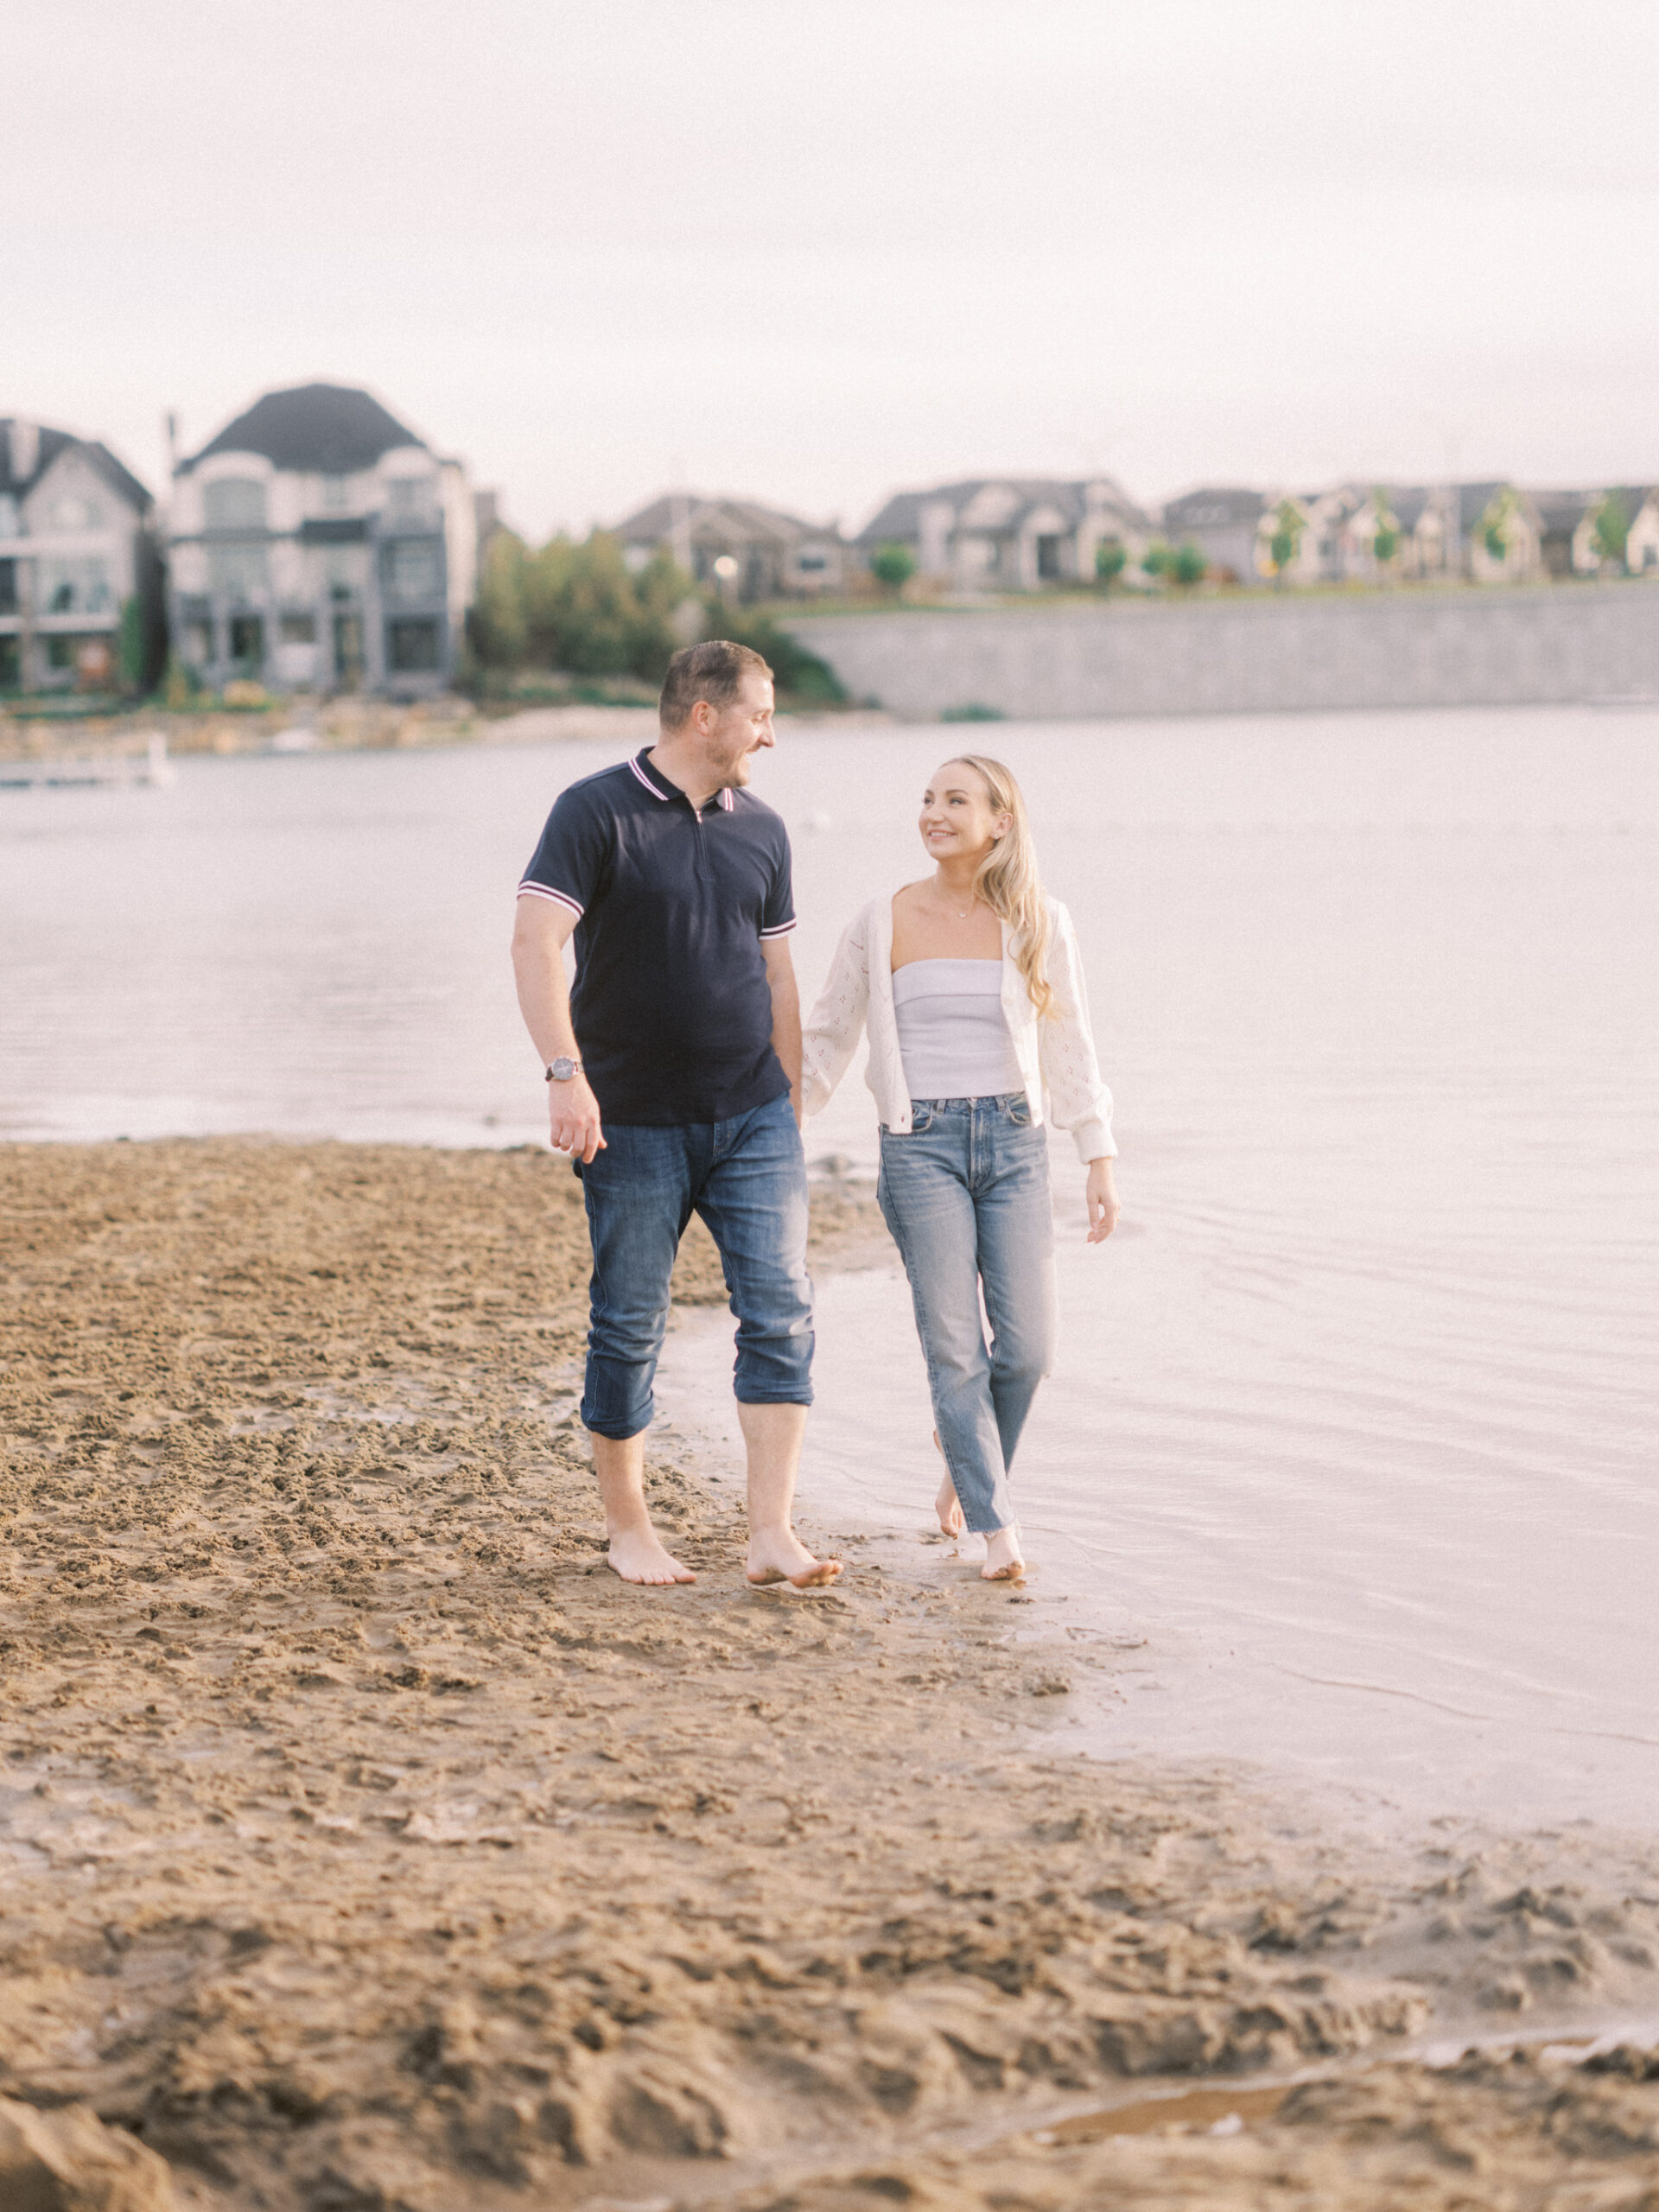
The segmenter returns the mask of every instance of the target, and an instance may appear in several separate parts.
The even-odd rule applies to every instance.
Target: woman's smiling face
[[[1007,827],[1007,817],[994,809],[985,780],[976,769],[957,759],[944,763],[930,780],[924,794],[918,825],[925,849],[935,861],[950,859],[981,861]]]

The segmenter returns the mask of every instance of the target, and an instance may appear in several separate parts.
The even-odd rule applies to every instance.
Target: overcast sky
[[[1659,480],[1659,7],[1632,0],[10,0],[0,48],[0,408],[105,437],[160,490],[162,410],[175,406],[192,450],[263,389],[315,378],[367,384],[438,446],[461,454],[531,534],[620,517],[674,480],[860,523],[889,489],[962,475],[1109,472],[1148,501],[1195,484],[1514,474],[1535,483]]]

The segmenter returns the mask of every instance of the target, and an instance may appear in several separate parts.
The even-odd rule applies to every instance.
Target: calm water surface
[[[1065,1351],[1030,1430],[1016,1484],[1040,1583],[1083,1630],[1141,1640],[1122,1700],[1090,1706],[1075,1738],[1096,1750],[1255,1758],[1447,1808],[1635,1823],[1659,1815],[1656,1313],[1659,1314],[1659,717],[1542,709],[1536,712],[1001,728],[973,734],[1015,763],[1031,799],[1048,878],[1077,918],[1119,1120],[1125,1221],[1104,1250],[1083,1245],[1080,1169],[1056,1146]],[[515,749],[186,763],[168,791],[0,792],[0,1135],[64,1138],[248,1129],[468,1144],[538,1136],[543,1086],[518,1024],[505,954],[514,882],[556,791],[626,748],[569,744]],[[824,1285],[808,1503],[912,1538],[938,1477],[904,1287],[889,1268]],[[817,986],[842,920],[864,897],[921,871],[914,803],[950,733],[832,729],[789,734],[757,781],[795,831],[803,983]],[[666,1362],[664,1402],[683,1424],[720,1429],[724,1355],[694,1326]],[[809,1150],[874,1160],[869,1096],[855,1077],[809,1133]]]

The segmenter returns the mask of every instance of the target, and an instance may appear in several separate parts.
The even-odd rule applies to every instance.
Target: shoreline
[[[582,1338],[584,1237],[576,1184],[545,1152],[226,1139],[0,1147],[0,1486],[6,1545],[0,1593],[0,1849],[8,1862],[0,2098],[87,2110],[168,2160],[180,2204],[292,2209],[641,2202],[838,2212],[858,2203],[1190,2206],[1466,2204],[1471,2181],[1520,2205],[1570,2180],[1587,2205],[1637,2205],[1659,2139],[1659,2052],[1627,2044],[1659,2012],[1659,1855],[1587,1834],[1497,1836],[1460,1820],[1382,1840],[1268,1777],[1081,1758],[1049,1725],[1077,1694],[1111,1694],[1112,1653],[1067,1637],[1062,1608],[852,1535],[844,1581],[820,1597],[747,1590],[732,1491],[675,1438],[652,1438],[652,1505],[703,1579],[682,1592],[633,1592],[604,1568],[570,1382]],[[816,1263],[857,1258],[873,1231],[868,1202],[836,1183],[814,1188]],[[1537,2046],[1625,2020],[1627,2049],[1584,2063]],[[677,1300],[723,1302],[711,1248],[683,1254]],[[1151,2113],[1163,2091],[1224,2101]],[[1262,2084],[1313,2074],[1275,2103]]]

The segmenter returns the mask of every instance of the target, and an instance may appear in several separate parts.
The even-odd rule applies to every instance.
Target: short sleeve
[[[601,887],[608,853],[608,817],[580,787],[562,793],[550,812],[534,855],[519,885],[519,894],[543,897],[560,905],[580,918]]]
[[[780,824],[775,860],[763,907],[760,934],[762,939],[779,938],[794,930],[796,923],[792,898],[791,858],[788,838]]]

